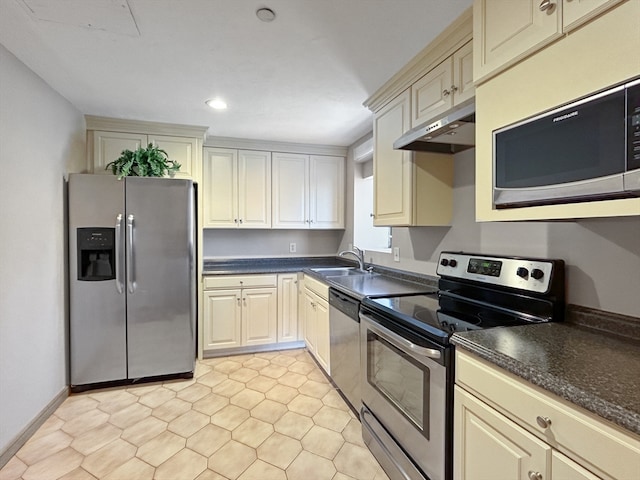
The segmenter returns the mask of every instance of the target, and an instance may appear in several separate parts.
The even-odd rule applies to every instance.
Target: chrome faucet
[[[358,262],[360,270],[364,270],[365,261],[364,260],[364,251],[361,249],[355,246],[353,246],[353,250],[347,250],[343,251],[338,254],[340,256],[344,256],[348,254],[355,256]]]

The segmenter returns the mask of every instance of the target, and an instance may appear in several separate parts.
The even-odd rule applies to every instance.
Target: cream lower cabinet
[[[253,275],[251,276],[214,276],[205,278],[203,299],[204,323],[204,329],[203,350],[210,350],[277,343],[277,277],[273,275]]]
[[[199,180],[201,175],[202,151],[203,139],[207,129],[202,127],[141,122],[90,116],[86,116],[87,128],[88,171],[97,174],[111,174],[111,170],[105,170],[106,165],[120,156],[123,150],[135,150],[140,147],[145,147],[151,143],[166,151],[169,159],[176,161],[182,165],[175,176],[179,178],[186,178]]]
[[[271,153],[263,151],[240,150],[206,147],[204,151],[203,184],[203,228],[271,228]]]
[[[640,438],[585,411],[485,361],[458,349],[456,353],[456,383],[454,397],[454,480],[628,480],[637,478],[640,471]]]
[[[291,342],[299,340],[298,316],[298,273],[290,274],[278,274],[278,328],[277,339],[278,343]]]
[[[410,119],[410,91],[409,88],[376,113],[374,120],[374,226],[445,226],[451,224],[453,201],[453,156],[446,154],[393,150],[393,142],[409,129]]]
[[[330,343],[329,320],[328,286],[308,276],[305,276],[304,283],[303,305],[304,327],[304,339],[308,349],[325,371],[330,375]]]
[[[273,228],[294,229],[339,229],[345,227],[345,161],[344,157],[273,152],[273,184],[272,195],[273,217]]]

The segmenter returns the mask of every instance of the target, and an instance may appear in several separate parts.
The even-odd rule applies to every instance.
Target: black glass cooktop
[[[521,325],[531,322],[523,316],[488,306],[451,298],[437,293],[371,299],[367,298],[362,301],[363,306],[367,307],[373,312],[383,316],[391,321],[397,322],[414,331],[445,344],[453,333],[458,332],[503,326]]]

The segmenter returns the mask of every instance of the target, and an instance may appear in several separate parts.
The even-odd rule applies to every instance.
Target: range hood
[[[393,143],[393,148],[398,150],[425,151],[443,153],[455,153],[475,147],[475,99],[472,98],[458,105],[445,113],[422,124],[408,131]]]

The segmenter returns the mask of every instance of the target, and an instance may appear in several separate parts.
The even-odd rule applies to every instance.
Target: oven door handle
[[[379,324],[371,317],[361,313],[361,317],[367,320],[367,327],[379,335],[400,345],[413,352],[428,358],[439,360],[441,358],[442,354],[440,350],[423,347],[412,342],[398,334],[395,333]]]

